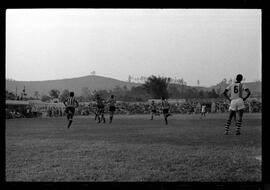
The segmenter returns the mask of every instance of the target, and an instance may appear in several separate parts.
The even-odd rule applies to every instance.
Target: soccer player
[[[109,123],[112,123],[114,113],[116,108],[115,103],[116,105],[116,101],[114,95],[111,95],[107,102],[108,102],[109,106],[110,119]]]
[[[73,117],[75,112],[75,108],[79,106],[78,102],[77,101],[74,96],[74,92],[70,92],[70,96],[63,102],[66,107],[65,111],[67,114],[67,118],[69,121],[67,128],[70,128],[71,124],[73,120]]]
[[[241,82],[243,78],[244,77],[240,74],[238,74],[236,78],[236,82],[233,83],[227,87],[223,93],[226,98],[230,101],[230,105],[229,110],[230,111],[228,120],[227,121],[225,127],[225,135],[228,135],[231,122],[232,118],[237,115],[236,114],[237,112],[238,117],[236,123],[236,135],[240,135],[241,134],[240,132],[242,121],[244,110],[245,107],[244,102],[250,95],[251,94],[248,88],[243,84]],[[242,93],[243,95],[243,90],[247,92],[246,98],[245,96],[243,99]],[[227,93],[228,93],[229,89],[231,92],[231,97],[229,97]]]
[[[104,110],[105,106],[103,98],[102,100],[101,98],[98,94],[96,100],[97,104],[98,118],[98,123],[102,122],[101,121],[102,119],[104,124],[105,123]]]
[[[87,106],[89,106],[89,110],[91,110],[90,107],[91,109],[91,105],[92,107],[92,112],[95,114],[95,118],[93,119],[97,120],[98,116],[98,111],[96,103],[94,103],[92,106],[91,103]]]
[[[204,116],[205,118],[206,109],[206,105],[203,104],[201,108],[201,116]]]
[[[155,114],[157,114],[157,107],[154,101],[155,100],[153,100],[150,106],[151,106],[151,120],[153,120],[154,113]]]
[[[166,126],[168,123],[168,119],[167,121],[168,116],[170,116],[169,112],[170,106],[170,105],[167,100],[167,99],[164,98],[166,97],[162,97],[162,104],[161,102],[164,117]]]

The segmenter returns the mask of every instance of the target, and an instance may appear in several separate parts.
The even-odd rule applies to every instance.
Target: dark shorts
[[[103,114],[104,112],[104,107],[102,108],[98,108],[98,112],[96,113],[100,114]]]
[[[116,108],[114,107],[116,106],[110,106],[109,109],[110,112],[114,112]]]
[[[163,114],[168,114],[169,110],[170,109],[163,109]]]
[[[152,113],[157,113],[157,111],[156,110],[152,110]]]
[[[103,105],[97,105],[97,108],[100,109],[104,109],[105,106]]]
[[[68,114],[70,111],[73,116],[75,112],[75,107],[66,107],[65,112],[66,113]]]

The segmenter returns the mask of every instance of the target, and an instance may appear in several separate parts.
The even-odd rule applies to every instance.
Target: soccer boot
[[[236,134],[234,135],[240,135],[241,134],[240,131],[236,131]]]

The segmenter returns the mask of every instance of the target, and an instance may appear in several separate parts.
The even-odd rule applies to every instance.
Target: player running
[[[95,102],[92,106],[93,113],[95,114],[95,119],[94,117],[95,121],[96,121],[98,117],[98,112],[97,105]],[[91,102],[89,105],[89,110],[91,106]]]
[[[108,98],[107,102],[109,105],[110,120],[109,123],[112,123],[114,113],[116,109],[115,103],[116,105],[116,100],[114,96],[115,95],[111,95],[109,99]]]
[[[163,113],[165,121],[166,126],[168,123],[168,119],[167,121],[168,116],[172,115],[170,114],[169,113],[170,105],[167,100],[167,99],[164,98],[166,97],[162,97],[162,103],[161,101],[162,105],[161,103],[162,107]]]
[[[157,107],[154,101],[155,100],[153,100],[150,106],[151,108],[151,120],[153,120],[154,115],[157,114]]]
[[[76,109],[79,105],[77,101],[74,96],[74,92],[70,92],[70,96],[63,102],[66,107],[65,112],[66,114],[67,112],[67,118],[69,121],[67,128],[70,128],[71,124],[73,120],[73,118],[75,111],[75,107]]]
[[[250,95],[251,94],[248,88],[243,84],[241,82],[243,78],[244,77],[240,74],[238,74],[236,78],[236,82],[233,83],[227,87],[223,93],[226,98],[230,101],[230,105],[229,109],[230,113],[229,112],[229,117],[225,126],[225,135],[228,135],[231,122],[232,118],[237,115],[236,114],[237,112],[238,118],[236,122],[236,135],[240,135],[241,134],[240,132],[242,121],[244,110],[245,107],[244,102]],[[243,98],[242,95],[244,89],[247,93],[246,97]],[[231,93],[231,99],[227,94],[230,89]]]
[[[97,114],[98,122],[99,124],[102,120],[103,122],[104,123],[105,123],[105,119],[104,114],[105,104],[103,99],[101,99],[101,98],[98,94],[96,99],[97,105]]]
[[[205,118],[206,110],[206,105],[203,104],[201,108],[201,117],[204,116]]]

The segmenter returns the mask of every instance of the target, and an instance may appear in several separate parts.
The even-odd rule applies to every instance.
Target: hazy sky
[[[261,79],[261,11],[257,9],[153,9],[9,9],[6,13],[6,77],[26,81],[46,80],[68,78],[90,75],[90,71],[96,71],[96,75],[114,78],[127,81],[128,75],[137,76],[143,76],[158,75],[170,77],[184,78],[188,85],[195,85],[200,79],[200,86],[211,86],[225,78],[231,78],[241,72],[248,82]]]

